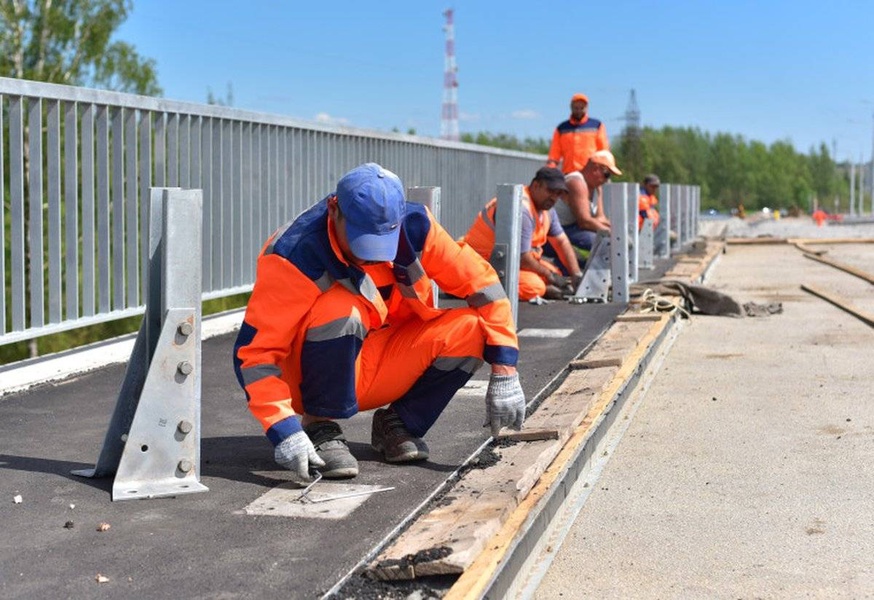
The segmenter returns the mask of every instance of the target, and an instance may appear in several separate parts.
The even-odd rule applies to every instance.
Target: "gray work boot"
[[[373,415],[371,445],[376,452],[382,452],[387,462],[405,462],[423,460],[429,458],[429,450],[423,439],[414,436],[409,432],[397,413],[389,407],[384,409],[377,409]]]
[[[358,473],[358,465],[357,461],[348,448],[345,438],[339,425],[332,421],[318,421],[307,425],[304,430],[312,442],[318,456],[325,462],[325,466],[318,469],[322,477],[330,479],[355,477]]]

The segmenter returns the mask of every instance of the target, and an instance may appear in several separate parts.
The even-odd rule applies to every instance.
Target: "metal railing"
[[[211,299],[249,291],[254,279],[255,258],[268,234],[335,189],[336,182],[347,170],[363,162],[376,161],[399,175],[405,186],[440,186],[443,224],[456,238],[465,233],[478,211],[501,183],[527,183],[544,160],[542,156],[415,136],[318,125],[287,118],[226,108],[20,80],[0,78],[0,243],[0,278],[5,284],[0,301],[0,345],[143,313],[149,224],[148,198],[150,186],[203,189],[203,299]]]

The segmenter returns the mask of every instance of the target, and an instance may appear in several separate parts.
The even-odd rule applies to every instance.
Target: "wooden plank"
[[[604,368],[570,372],[560,387],[541,404],[538,408],[526,421],[526,426],[541,429],[555,429],[559,431],[559,438],[565,440],[571,436],[573,432],[582,422],[618,370],[617,368]]]
[[[559,439],[559,430],[554,428],[544,429],[530,429],[526,428],[520,431],[512,431],[499,434],[495,440],[500,443],[504,441],[517,442],[540,441],[554,439]]]
[[[663,316],[659,314],[645,313],[623,313],[615,318],[616,321],[624,322],[628,321],[635,322],[648,322],[657,321],[663,318]]]
[[[864,280],[874,285],[874,275],[844,263],[814,254],[808,253],[804,253],[805,257],[833,267],[848,273]]]
[[[477,556],[446,594],[443,600],[460,600],[482,597],[488,584],[512,547],[515,539],[539,501],[544,497],[559,478],[568,464],[590,437],[592,425],[610,404],[627,379],[631,377],[646,353],[654,343],[665,327],[666,321],[652,324],[648,333],[640,342],[628,361],[618,371],[584,420],[583,424],[576,430],[528,494],[511,513],[498,532],[487,543],[488,549]]]
[[[755,238],[727,238],[724,242],[730,245],[748,245],[771,244],[785,244],[789,242],[786,238],[768,237],[759,237]]]
[[[827,252],[827,250],[817,250],[810,247],[799,241],[792,242],[795,247],[804,253],[813,254],[818,256],[823,254]]]
[[[802,284],[801,289],[817,296],[831,303],[841,309],[856,317],[868,325],[874,327],[874,315],[862,311],[856,308],[845,299],[834,295],[813,286]]]
[[[874,238],[791,238],[788,240],[792,243],[801,243],[805,245],[824,244],[865,244],[874,243]]]
[[[570,361],[569,366],[570,370],[582,369],[589,369],[607,367],[620,367],[623,361],[621,357],[605,357],[607,358],[593,359],[585,359]]]
[[[409,579],[423,576],[461,573],[484,549],[486,543],[498,530],[509,514],[529,492],[544,471],[561,449],[562,443],[555,441],[541,441],[496,448],[494,452],[500,455],[500,460],[488,468],[468,471],[459,483],[449,493],[451,501],[434,509],[419,519],[368,567],[367,572],[370,577],[385,580]],[[417,555],[428,557],[426,550],[446,548],[449,553],[437,554],[430,560],[421,560],[412,564],[404,558]]]

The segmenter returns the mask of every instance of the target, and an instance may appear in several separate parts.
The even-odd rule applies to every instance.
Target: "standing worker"
[[[259,255],[255,284],[234,349],[234,371],[247,396],[249,408],[274,446],[274,460],[291,471],[293,480],[302,486],[312,480],[315,468],[326,478],[353,477],[359,469],[336,419],[348,419],[361,410],[375,409],[370,445],[390,463],[428,459],[429,451],[423,438],[454,395],[485,360],[492,365],[486,396],[486,420],[495,436],[504,425],[520,430],[525,414],[525,398],[517,375],[518,344],[510,303],[493,268],[470,248],[454,241],[423,205],[406,202],[401,181],[395,174],[372,162],[346,172],[333,192],[270,236]],[[444,291],[467,300],[468,307],[435,309],[431,277]]]
[[[565,293],[572,294],[582,277],[572,245],[562,228],[553,207],[569,192],[563,173],[557,169],[543,166],[536,173],[529,185],[523,187],[520,252],[520,265],[518,295],[520,300],[526,301],[539,297],[551,299],[561,299]],[[497,207],[497,198],[492,198],[480,212],[465,237],[465,241],[481,256],[488,260],[491,256],[495,242],[495,215]],[[569,282],[561,275],[561,271],[550,261],[542,258],[544,247],[549,244],[558,249],[558,257],[571,277]]]
[[[554,131],[548,155],[547,166],[554,167],[561,165],[561,170],[565,174],[583,169],[591,155],[595,152],[601,150],[609,150],[609,142],[604,124],[600,120],[588,117],[588,98],[585,94],[579,93],[573,95],[570,102],[571,114],[569,119],[559,124]]]

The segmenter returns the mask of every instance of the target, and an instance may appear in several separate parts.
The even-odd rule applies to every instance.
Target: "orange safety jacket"
[[[609,142],[604,124],[599,120],[587,116],[579,122],[571,118],[559,124],[554,132],[548,154],[547,166],[556,167],[561,161],[561,169],[565,174],[583,169],[593,153],[599,150],[609,150]]]
[[[638,202],[638,231],[642,228],[643,222],[648,217],[652,222],[654,230],[659,225],[660,217],[658,210],[656,208],[658,201],[657,197],[646,193],[645,188],[641,187]]]
[[[518,358],[518,343],[509,301],[494,270],[469,247],[454,241],[422,204],[407,203],[395,261],[361,269],[346,262],[338,246],[332,220],[328,216],[329,196],[277,231],[267,241],[258,258],[256,280],[234,350],[234,369],[249,402],[249,409],[260,422],[274,445],[300,429],[291,402],[301,402],[301,356],[293,355],[292,348],[301,348],[301,340],[333,335],[332,327],[366,328],[352,333],[363,339],[369,333],[413,320],[432,321],[448,312],[434,307],[432,279],[447,293],[466,299],[470,309],[475,312],[485,344],[481,358],[490,363],[516,365]],[[353,297],[363,313],[353,322],[346,318],[327,323],[321,330],[306,330],[310,312],[320,297],[330,297]],[[330,359],[316,366],[321,372],[331,374]],[[349,374],[335,372],[330,376],[341,379]],[[337,312],[349,313],[349,306],[337,307]]]
[[[530,248],[520,248],[520,252],[531,252],[536,260],[557,275],[561,271],[550,262],[542,259],[543,248],[550,238],[550,234],[554,237],[561,233],[555,229],[560,227],[557,219],[553,221],[554,210],[538,211],[530,200],[529,189],[527,185],[523,189],[522,206],[534,224],[531,239]],[[493,250],[495,242],[495,217],[498,199],[493,197],[479,213],[465,236],[465,240],[479,255],[488,260]],[[519,287],[519,298],[525,301],[544,294],[546,287],[546,282],[539,274],[520,268]]]

